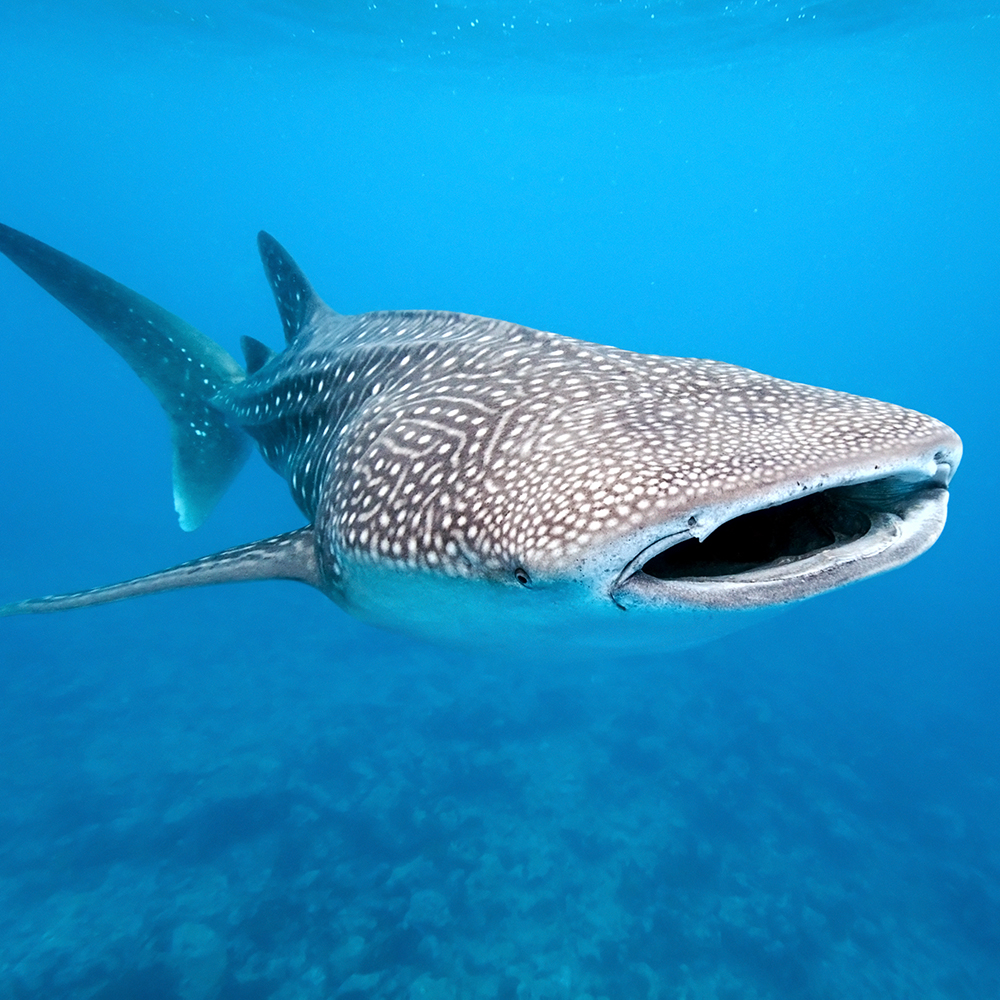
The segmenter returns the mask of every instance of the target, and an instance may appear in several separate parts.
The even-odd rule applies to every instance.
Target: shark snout
[[[889,462],[872,462],[863,469],[817,476],[731,504],[692,511],[683,528],[672,527],[629,559],[611,583],[608,594],[622,608],[653,604],[726,610],[789,603],[900,566],[927,550],[939,536],[947,519],[948,485],[961,459],[961,441],[951,429],[941,424],[940,441]]]

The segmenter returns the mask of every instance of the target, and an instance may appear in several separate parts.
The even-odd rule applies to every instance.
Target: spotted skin
[[[888,403],[786,381],[720,362],[639,354],[491,319],[447,312],[395,311],[343,317],[325,306],[285,249],[263,232],[258,245],[287,343],[279,354],[253,338],[243,338],[246,371],[198,330],[104,275],[19,232],[0,226],[0,250],[95,329],[151,386],[173,427],[175,502],[184,528],[197,527],[237,470],[250,440],[288,484],[308,526],[125,583],[0,607],[0,614],[53,611],[201,584],[275,578],[306,581],[364,620],[438,642],[514,641],[516,648],[663,651],[731,630],[751,611],[766,610],[902,564],[931,546],[945,524],[948,483],[962,455],[958,435],[935,418]],[[654,569],[656,558],[690,540],[705,542],[720,525],[763,511],[815,494],[833,511],[817,533],[793,518],[775,532],[792,547],[741,562],[725,554],[709,575]]]
[[[227,389],[217,401],[256,440],[266,461],[289,482],[296,502],[325,539],[324,570],[336,579],[339,558],[385,561],[467,577],[488,573],[508,575],[521,566],[533,574],[552,572],[593,546],[721,498],[745,502],[765,488],[866,458],[873,469],[922,441],[932,446],[948,429],[932,417],[878,401],[774,378],[715,361],[643,355],[479,317],[443,312],[378,312],[350,318],[319,312],[284,354],[249,379]]]

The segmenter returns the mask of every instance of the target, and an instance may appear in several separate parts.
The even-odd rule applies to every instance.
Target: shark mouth
[[[948,496],[945,473],[927,479],[903,475],[835,486],[730,517],[708,531],[700,531],[694,517],[689,531],[664,537],[639,553],[620,576],[610,595],[621,607],[648,603],[723,609],[760,607],[800,600],[841,585],[904,564],[931,546],[945,525]]]

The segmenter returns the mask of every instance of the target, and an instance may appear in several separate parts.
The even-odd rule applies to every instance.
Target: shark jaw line
[[[757,608],[801,600],[903,564],[929,548],[941,533],[947,517],[948,483],[958,459],[949,453],[940,452],[919,470],[911,468],[880,477],[860,477],[803,489],[791,498],[764,497],[758,505],[710,509],[690,518],[686,529],[669,532],[640,551],[620,572],[607,594],[622,609],[651,605],[722,610]]]

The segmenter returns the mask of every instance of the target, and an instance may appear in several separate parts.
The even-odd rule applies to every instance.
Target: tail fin
[[[245,378],[245,371],[228,353],[192,326],[142,296],[76,260],[16,230],[0,224],[0,251],[95,331],[128,363],[155,395],[169,418],[172,438],[174,503],[182,529],[190,532],[202,524],[238,472],[250,451],[247,436],[210,403],[222,387]]]

